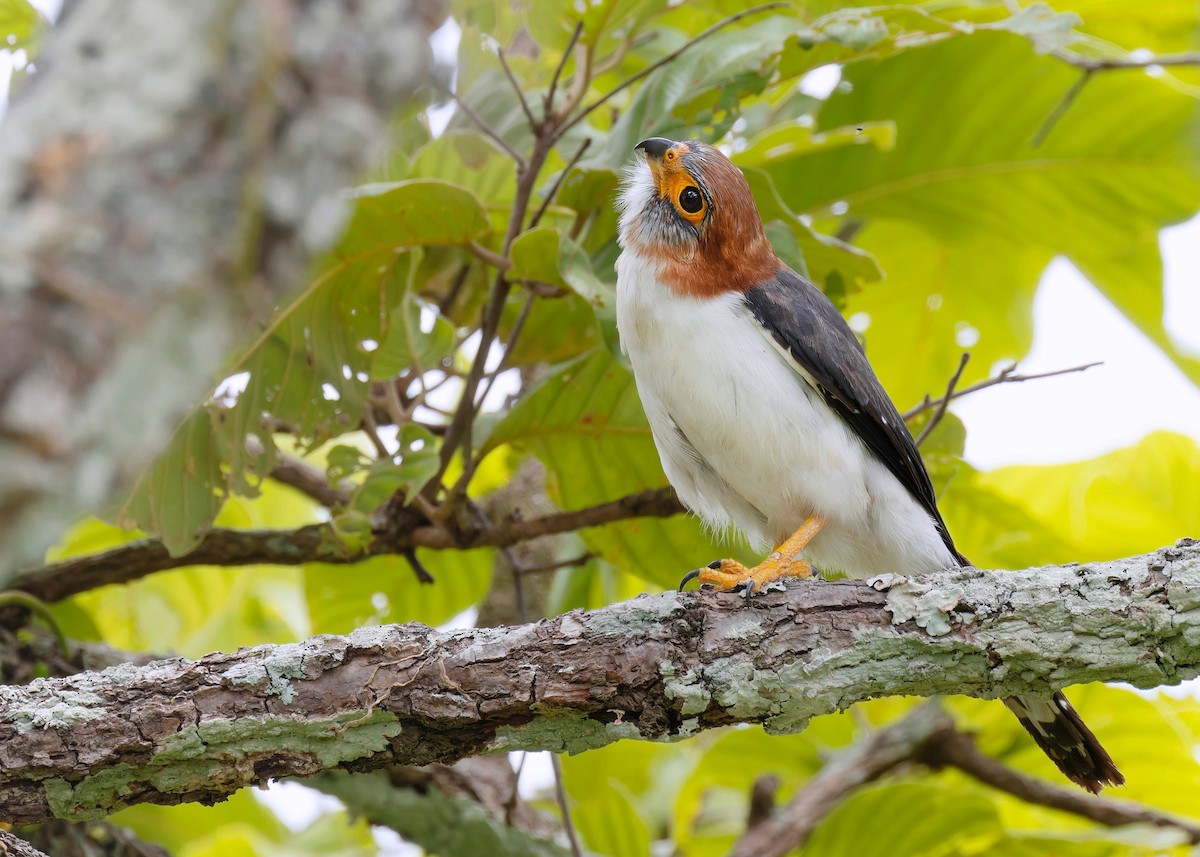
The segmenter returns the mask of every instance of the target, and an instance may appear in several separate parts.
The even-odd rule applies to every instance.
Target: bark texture
[[[756,722],[773,732],[797,732],[813,717],[874,696],[954,694],[996,698],[1097,680],[1120,680],[1144,687],[1175,683],[1200,673],[1200,546],[1188,540],[1152,554],[1108,563],[1044,567],[1015,572],[956,570],[914,579],[897,577],[799,584],[748,601],[731,593],[666,593],[523,626],[442,633],[417,624],[365,628],[353,633],[188,660],[168,660],[0,689],[0,814],[15,822],[97,817],[137,802],[217,801],[240,787],[275,777],[311,775],[327,769],[368,770],[388,765],[448,762],[474,754],[522,749],[579,752],[625,738],[674,741],[729,722]]]
[[[161,449],[184,413],[205,396],[231,346],[284,292],[301,282],[311,256],[337,238],[346,217],[343,190],[384,147],[392,109],[424,80],[430,67],[427,35],[445,16],[438,0],[364,4],[350,0],[239,0],[229,3],[161,3],[154,0],[100,0],[70,5],[37,57],[38,72],[16,97],[0,130],[0,470],[0,583],[21,566],[37,560],[75,516],[102,505]]]

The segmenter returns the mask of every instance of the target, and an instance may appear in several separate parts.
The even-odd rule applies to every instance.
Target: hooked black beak
[[[648,155],[657,158],[662,158],[668,150],[675,145],[674,141],[661,137],[652,137],[642,141],[635,146],[635,150],[642,150]]]

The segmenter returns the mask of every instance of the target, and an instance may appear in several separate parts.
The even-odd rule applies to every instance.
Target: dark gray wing
[[[938,509],[932,483],[911,433],[877,378],[859,342],[838,311],[814,285],[785,266],[780,268],[773,277],[744,293],[747,307],[780,347],[812,381],[832,408],[932,517],[948,549],[965,566],[970,564],[957,550]]]

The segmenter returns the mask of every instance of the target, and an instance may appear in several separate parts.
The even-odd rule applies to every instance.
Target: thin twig
[[[1072,105],[1095,73],[1118,70],[1141,70],[1154,67],[1200,66],[1200,52],[1189,52],[1136,58],[1130,57],[1091,57],[1060,50],[1053,53],[1057,59],[1081,69],[1082,74],[1066,92],[1030,141],[1031,148],[1038,148]]]
[[[1093,76],[1094,70],[1089,68],[1084,68],[1080,76],[1068,89],[1052,110],[1030,141],[1030,148],[1038,148],[1073,104]]]
[[[958,383],[970,359],[970,352],[964,352],[960,359],[960,363],[948,382],[945,394],[941,397],[940,402],[929,421],[921,431],[915,442],[919,448],[936,427],[943,419]]]
[[[672,62],[689,49],[721,30],[746,17],[788,6],[786,2],[772,2],[749,8],[728,17],[707,28],[675,50],[620,83],[610,91],[589,104],[582,109],[560,127],[560,133],[564,134],[601,106],[623,91],[651,74],[660,68]]]
[[[536,131],[538,123],[534,117],[520,85],[506,59],[503,49],[498,47],[497,54],[500,64],[512,87],[531,130]]]
[[[554,97],[568,58],[571,54],[576,43],[580,37],[583,26],[583,21],[579,19],[564,49],[559,62],[553,74],[544,99],[544,115],[549,118],[553,113],[553,105]]]
[[[524,158],[493,129],[488,123],[463,101],[459,97],[455,92],[445,85],[440,85],[441,90],[452,99],[456,105],[471,121],[476,127],[511,157],[517,165],[518,169],[524,169],[525,165]]]
[[[426,585],[435,583],[435,578],[420,561],[413,549],[407,549],[401,552],[401,556],[406,560],[420,584]]]
[[[522,575],[528,575],[551,572],[567,568],[578,567],[584,565],[596,557],[596,554],[592,552],[586,552],[578,556],[567,559],[541,565],[523,567],[521,571]]]
[[[1016,364],[1011,365],[993,377],[956,391],[949,397],[952,401],[987,388],[1006,383],[1016,383],[1080,372],[1103,364],[1103,360],[1063,369],[1025,375],[1015,374]],[[902,414],[903,418],[908,421],[928,410],[941,406],[943,398],[931,399],[927,397],[922,402]]]
[[[530,228],[537,225],[556,196],[569,173],[578,163],[591,144],[591,139],[587,138],[557,177],[554,183],[530,221]]]
[[[1185,52],[1140,58],[1124,57],[1117,58],[1089,57],[1064,51],[1054,53],[1056,58],[1087,71],[1133,70],[1157,67],[1200,66],[1200,52]]]
[[[562,814],[563,827],[566,833],[573,857],[582,857],[582,852],[570,813],[562,777],[561,763],[557,754],[551,752],[550,756],[555,778],[555,784],[556,798]]]

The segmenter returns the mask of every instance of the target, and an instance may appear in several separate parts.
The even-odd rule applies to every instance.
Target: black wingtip
[[[678,588],[678,591],[682,592],[686,584],[692,580],[698,578],[701,572],[701,569],[694,569],[686,574],[681,581]]]
[[[640,142],[635,146],[635,150],[642,150],[647,154],[660,159],[669,149],[675,145],[674,141],[661,137],[651,137]]]

